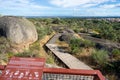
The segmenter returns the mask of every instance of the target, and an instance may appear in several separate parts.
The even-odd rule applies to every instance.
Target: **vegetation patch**
[[[112,52],[112,57],[116,59],[114,60],[120,60],[120,50],[118,49],[113,49]]]
[[[95,50],[94,52],[93,50],[92,57],[97,64],[99,64],[100,67],[104,67],[108,62],[108,60],[109,56],[108,58],[108,52],[104,50]]]
[[[74,54],[72,53],[77,53],[81,51],[81,48],[85,47],[84,48],[94,47],[96,45],[94,43],[88,40],[85,40],[77,38],[74,38],[70,40],[70,45],[69,45],[71,49],[71,53]]]

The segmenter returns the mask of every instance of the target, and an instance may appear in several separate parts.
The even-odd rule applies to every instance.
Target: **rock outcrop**
[[[10,40],[10,41],[14,47],[18,48],[21,47],[19,48],[25,47],[25,48],[29,46],[29,44],[30,44],[36,41],[38,38],[37,32],[35,27],[30,21],[25,18],[21,17],[17,17],[13,16],[15,17],[11,16],[2,16],[4,17],[0,17],[0,36],[4,36],[5,37],[9,40]]]
[[[70,40],[73,38],[75,38],[74,34],[75,34],[73,30],[69,29],[64,30],[63,32],[59,38],[60,41],[66,41],[64,42],[70,43]]]

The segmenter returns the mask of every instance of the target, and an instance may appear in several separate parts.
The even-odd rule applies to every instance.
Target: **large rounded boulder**
[[[0,17],[0,36],[4,36],[5,37],[9,40],[10,40],[11,43],[15,45],[20,45],[25,46],[30,44],[36,41],[38,38],[37,32],[35,27],[30,21],[25,18],[21,17],[9,16],[2,16],[4,17]]]

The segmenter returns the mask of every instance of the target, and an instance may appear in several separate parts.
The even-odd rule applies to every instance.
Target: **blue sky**
[[[0,14],[5,15],[9,15],[26,16],[120,16],[120,0],[0,0]]]

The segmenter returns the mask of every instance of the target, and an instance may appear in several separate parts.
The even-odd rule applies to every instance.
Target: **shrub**
[[[4,37],[0,37],[0,53],[5,53],[9,52],[10,44],[8,40]]]
[[[83,47],[87,48],[90,47],[94,47],[95,45],[95,43],[94,43],[89,40],[85,40],[81,42],[83,43],[81,44],[85,45]]]
[[[4,37],[0,37],[0,61],[2,61],[7,62],[9,58],[13,56],[13,53],[10,53],[10,44],[9,40],[8,40]]]
[[[36,42],[32,44],[31,44],[29,49],[32,51],[34,50],[38,50],[39,52],[40,48],[40,44],[38,40],[37,42]]]
[[[75,27],[74,32],[79,33],[80,31],[77,27],[76,29]]]
[[[40,27],[35,28],[37,29],[38,34],[38,38],[39,40],[43,38],[46,34],[44,30],[44,28]]]
[[[92,56],[96,63],[103,67],[107,64],[108,60],[108,52],[104,50],[95,50],[94,52],[93,50]]]
[[[46,35],[50,35],[52,32],[52,28],[47,26],[42,27],[40,26],[36,26],[36,27],[38,34],[38,39],[40,40],[41,39]]]
[[[8,59],[7,54],[0,53],[0,63],[1,65],[1,61],[8,62]]]
[[[43,56],[40,54],[40,45],[38,41],[36,42],[31,45],[30,45],[29,49],[24,51],[25,52],[15,54],[14,56],[19,57],[38,57],[38,58]]]
[[[58,18],[54,18],[52,22],[54,24],[60,24],[61,23],[61,19],[57,17]]]
[[[55,64],[55,59],[52,55],[48,55],[46,61],[46,63],[53,64]]]
[[[9,59],[14,56],[14,53],[10,52],[8,52],[7,55],[8,59]]]
[[[69,45],[71,49],[71,53],[75,53],[79,52],[80,44],[81,39],[79,39],[75,38],[74,40],[74,38],[70,40],[70,45]]]
[[[15,56],[20,57],[40,57],[40,52],[39,54],[40,46],[40,45],[38,41],[36,42],[31,45],[30,46],[29,50],[27,50],[21,53],[16,54]]]
[[[120,50],[118,49],[113,49],[112,52],[113,57],[118,58],[120,57]]]
[[[80,49],[83,48],[94,47],[95,45],[95,43],[94,43],[89,40],[84,40],[77,38],[72,38],[70,41],[71,54],[72,53],[76,53],[82,50]]]
[[[18,57],[39,57],[41,56],[37,53],[34,52],[36,51],[24,51],[24,52],[16,54],[15,56]]]

